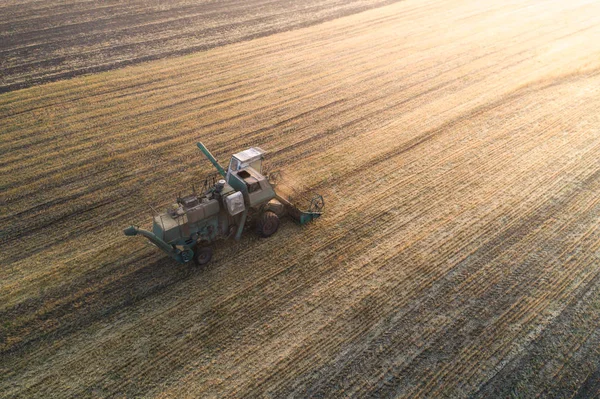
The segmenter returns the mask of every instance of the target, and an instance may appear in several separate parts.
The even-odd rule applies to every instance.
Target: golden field
[[[186,55],[0,94],[1,146],[0,397],[411,397],[593,397],[599,389],[600,334],[600,4],[592,1],[404,1],[315,25]],[[303,190],[320,192],[326,198],[326,215],[303,229],[288,221],[269,240],[247,235],[239,242],[218,244],[212,264],[202,269],[177,264],[141,239],[125,238],[121,229],[131,224],[150,225],[150,204],[160,208],[213,170],[194,144],[202,140],[223,163],[236,151],[257,145],[268,151],[267,163]]]

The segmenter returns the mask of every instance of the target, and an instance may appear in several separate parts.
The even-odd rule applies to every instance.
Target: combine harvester
[[[269,237],[278,230],[280,217],[287,215],[302,225],[319,217],[324,206],[324,201],[321,195],[312,196],[307,211],[301,211],[288,200],[277,194],[275,187],[278,174],[262,175],[262,164],[264,151],[256,147],[234,154],[231,159],[226,172],[202,143],[196,143],[199,148],[215,167],[223,179],[207,178],[201,194],[197,195],[195,191],[191,194],[177,199],[170,209],[154,217],[152,232],[131,226],[124,230],[126,236],[142,235],[178,262],[185,263],[192,260],[199,265],[207,264],[213,255],[210,244],[219,239],[228,239],[232,237],[239,240],[246,226],[254,226],[258,234],[263,237]]]

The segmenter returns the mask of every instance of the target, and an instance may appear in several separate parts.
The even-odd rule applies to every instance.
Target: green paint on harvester
[[[262,167],[264,151],[256,146],[233,155],[226,171],[206,147],[200,141],[197,146],[212,164],[223,179],[219,180],[214,176],[205,179],[202,193],[193,193],[183,197],[178,197],[175,203],[163,213],[154,216],[152,232],[133,226],[124,229],[124,234],[128,236],[143,235],[152,243],[181,264],[192,260],[201,265],[209,262],[212,256],[212,249],[210,244],[219,239],[240,239],[243,232],[252,225],[260,237],[269,237],[278,230],[280,218],[287,215],[301,225],[305,224],[319,217],[324,207],[324,198],[320,195],[314,195],[307,210],[303,212],[287,200],[275,192],[277,172],[263,176]]]

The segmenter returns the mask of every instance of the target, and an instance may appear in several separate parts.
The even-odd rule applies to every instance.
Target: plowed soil
[[[177,55],[181,55],[311,25],[392,3],[398,0],[304,0],[300,1],[278,0],[126,0],[91,1],[87,0],[49,0],[41,1],[19,0],[3,0],[0,5],[0,93],[93,72],[105,71],[141,62]]]
[[[0,396],[5,397],[387,397],[425,398],[438,397],[598,397],[600,372],[600,3],[592,1],[405,1],[307,27],[197,53],[11,92],[0,95],[1,143]],[[133,223],[149,228],[150,204],[161,208],[213,170],[193,144],[202,140],[224,164],[232,153],[256,144],[267,150],[267,162],[301,190],[321,192],[327,201],[325,216],[304,228],[286,220],[276,235],[266,240],[248,234],[240,241],[217,244],[213,261],[206,269],[177,264],[141,238],[124,237],[122,229]]]

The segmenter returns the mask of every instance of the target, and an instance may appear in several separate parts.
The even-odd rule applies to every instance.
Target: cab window
[[[232,158],[230,162],[229,169],[231,171],[237,171],[239,168],[240,163],[238,159],[234,158]]]
[[[262,169],[262,159],[258,159],[250,164],[251,167],[257,171],[257,172],[262,173],[261,167]]]

